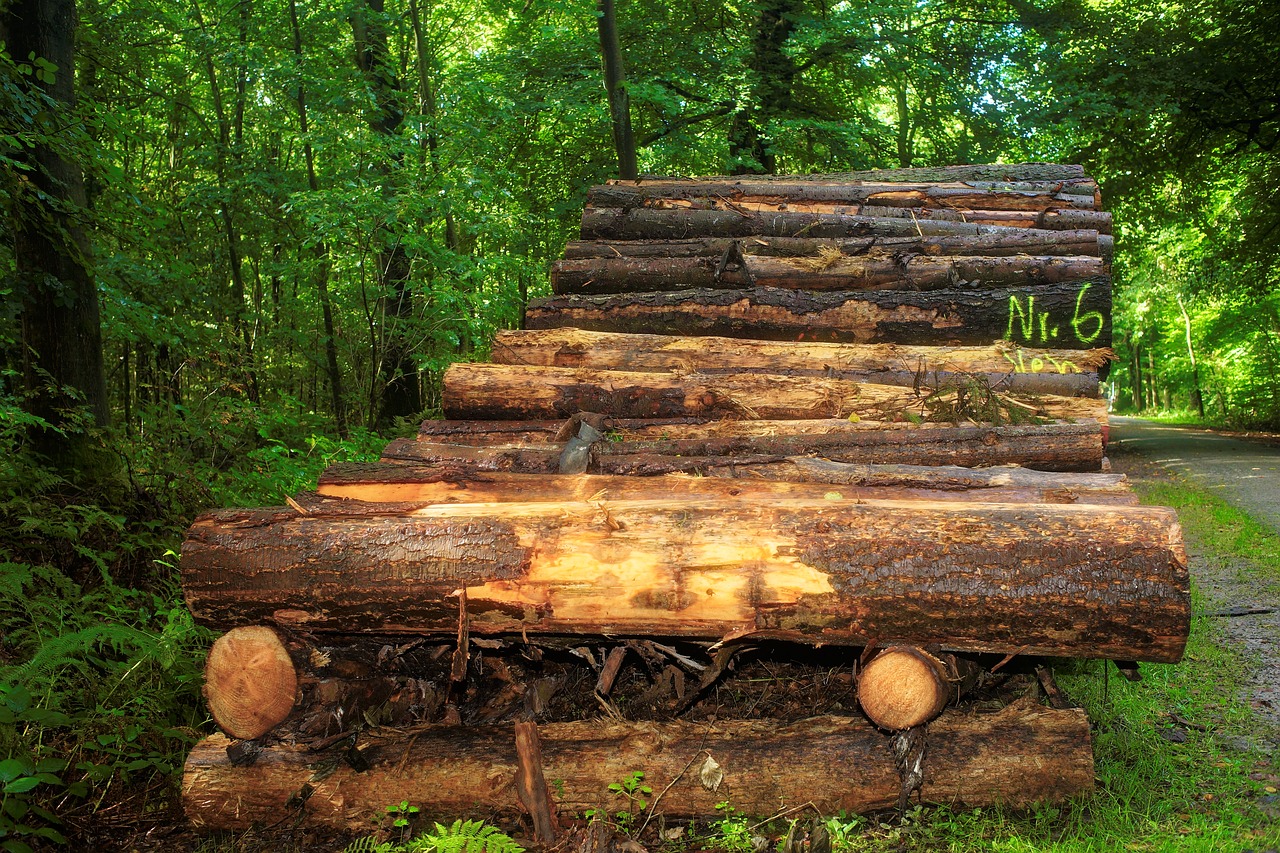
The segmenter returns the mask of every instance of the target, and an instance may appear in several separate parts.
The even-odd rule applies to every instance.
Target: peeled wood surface
[[[187,602],[199,622],[219,627],[271,622],[328,631],[443,633],[458,630],[458,592],[465,587],[470,633],[664,636],[719,639],[757,635],[804,642],[863,645],[881,638],[964,651],[1177,661],[1190,625],[1186,564],[1175,513],[1165,508],[902,501],[688,499],[684,500],[442,505],[378,516],[376,506],[339,502],[325,515],[284,508],[221,511],[200,516],[189,530],[182,549],[181,571]]]
[[[859,705],[870,720],[882,729],[900,731],[924,724],[942,712],[952,694],[944,662],[916,646],[892,646],[881,651],[859,672],[857,685]]]
[[[746,290],[692,290],[679,293],[638,293],[601,296],[573,295],[531,299],[526,312],[526,328],[542,329],[568,327],[600,331],[673,335],[712,335],[757,339],[939,345],[944,344],[988,345],[994,340],[1007,339],[1019,345],[1072,349],[1107,347],[1111,340],[1111,282],[1105,277],[1088,281],[1007,288],[996,298],[982,292],[957,290],[840,292],[826,293],[759,287]]]
[[[553,293],[618,293],[648,291],[676,291],[707,287],[742,288],[765,286],[823,291],[960,288],[979,289],[1081,280],[1106,274],[1110,267],[1101,257],[1016,255],[1007,257],[933,256],[831,256],[822,259],[750,256],[726,265],[718,257],[670,258],[618,258],[570,259],[555,261],[550,272]]]
[[[1095,210],[1100,202],[1096,183],[1090,179],[1044,182],[954,182],[944,183],[848,181],[836,182],[814,180],[795,182],[780,180],[758,181],[746,177],[726,180],[672,180],[654,179],[615,182],[590,188],[586,204],[596,208],[632,208],[684,202],[750,210],[755,206],[778,209],[801,207],[857,207],[862,205],[924,209],[936,207],[964,209],[1037,212],[1061,208]]]
[[[712,237],[678,240],[591,240],[569,241],[562,257],[572,260],[599,258],[720,258],[735,250],[747,256],[791,257],[813,257],[834,251],[846,256],[866,255],[891,257],[900,255],[1001,257],[1021,254],[1043,256],[1104,256],[1104,242],[1095,230],[1054,231],[1037,229],[1012,229],[1004,228],[973,235],[927,236],[915,233],[899,236],[874,236],[831,238],[812,237],[756,236],[742,238]]]
[[[1082,210],[1080,216],[1044,213],[1031,217],[1014,213],[986,222],[975,221],[971,212],[935,210],[927,217],[909,209],[879,207],[872,209],[877,215],[857,215],[779,211],[714,210],[710,209],[588,208],[582,213],[580,239],[646,240],[715,237],[757,237],[836,238],[878,236],[942,236],[998,234],[1012,228],[1062,231],[1087,229],[1110,235],[1110,214]]]
[[[555,780],[550,793],[557,812],[581,814],[612,800],[608,786],[638,770],[655,792],[667,789],[654,811],[672,818],[713,818],[722,814],[715,807],[726,800],[747,815],[767,817],[785,809],[811,805],[823,814],[882,810],[896,805],[900,786],[888,738],[861,718],[819,717],[795,723],[727,720],[712,724],[591,721],[547,724],[539,727],[545,779]],[[473,728],[433,726],[397,737],[369,737],[364,754],[371,768],[360,774],[343,764],[322,779],[314,773],[315,754],[298,748],[271,746],[250,767],[234,768],[226,758],[227,739],[217,734],[200,742],[185,762],[182,803],[189,819],[199,828],[232,830],[276,822],[295,813],[286,803],[304,785],[312,789],[302,812],[304,822],[364,832],[386,817],[386,804],[407,801],[419,807],[425,819],[485,818],[519,813],[514,784],[518,766],[512,727]],[[948,712],[930,725],[921,795],[925,801],[972,807],[1058,802],[1093,790],[1094,774],[1088,721],[1084,713],[1018,703],[991,714]],[[697,772],[708,753],[720,764],[726,776],[718,791],[704,788]]]
[[[992,502],[1137,504],[1136,496],[1120,487],[1086,488],[1047,484],[1036,487],[995,485],[968,489],[956,486],[930,488],[919,484],[929,482],[925,476],[913,477],[913,485],[887,483],[871,486],[844,484],[837,490],[822,479],[823,471],[811,472],[803,463],[823,460],[799,460],[780,464],[790,466],[790,476],[779,470],[773,479],[759,479],[670,475],[650,477],[625,477],[601,475],[524,474],[504,472],[478,473],[471,475],[442,466],[412,466],[377,463],[336,465],[321,475],[317,493],[321,497],[412,505],[448,503],[487,503],[508,501],[641,500],[730,497],[758,500],[794,497],[825,500],[829,495],[847,499],[870,500],[955,500]],[[295,500],[307,508],[307,497],[298,495]]]
[[[236,738],[254,739],[268,732],[289,715],[297,695],[298,681],[296,671],[288,653],[276,632],[271,627],[247,626],[233,629],[216,640],[211,648],[205,669],[204,694],[215,722],[223,731]]]
[[[661,418],[687,415],[782,420],[790,419],[857,418],[886,421],[931,417],[929,390],[858,382],[833,378],[799,377],[761,373],[717,374],[642,372],[455,362],[443,377],[443,409],[448,418],[502,419],[567,418],[581,412],[606,414],[622,418]],[[1015,409],[1023,418],[1092,419],[1105,423],[1108,412],[1104,399],[1043,395],[1025,398],[997,391],[994,405]]]
[[[955,382],[968,376],[984,378],[993,388],[1071,396],[1097,396],[1098,372],[1112,355],[1109,350],[1055,350],[1000,343],[988,346],[960,347],[770,341],[704,336],[675,336],[601,332],[569,328],[498,331],[492,347],[492,363],[500,364],[638,371],[676,371],[710,374],[755,372],[802,376],[821,376],[890,385],[929,386]]]
[[[1102,441],[1100,425],[1092,422],[1020,426],[903,426],[887,424],[852,424],[845,420],[817,421],[725,421],[719,426],[670,427],[658,430],[658,437],[601,441],[594,446],[588,473],[646,475],[684,472],[710,474],[727,469],[748,476],[753,466],[783,462],[792,456],[815,455],[842,462],[975,467],[1012,464],[1048,471],[1101,471]],[[468,471],[508,471],[528,473],[557,473],[561,447],[555,444],[470,445],[397,439],[384,448],[383,461],[421,463],[455,462]]]

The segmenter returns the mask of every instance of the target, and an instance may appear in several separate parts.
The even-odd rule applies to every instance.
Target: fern
[[[343,853],[394,853],[395,847],[389,842],[379,842],[372,837],[366,836],[354,841],[344,849]]]
[[[448,828],[436,822],[434,831],[420,836],[405,847],[405,853],[524,853],[524,848],[520,847],[512,838],[493,826],[478,820],[455,820]]]

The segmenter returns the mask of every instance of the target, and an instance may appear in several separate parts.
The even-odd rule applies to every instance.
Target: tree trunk
[[[601,441],[593,446],[589,471],[602,474],[635,475],[690,473],[709,475],[735,470],[748,477],[753,468],[783,462],[792,456],[819,455],[833,461],[856,463],[979,466],[1017,464],[1038,470],[1100,472],[1103,440],[1097,423],[988,427],[960,426],[903,426],[891,424],[852,424],[845,420],[825,421],[726,421],[709,428],[661,428],[656,437]],[[529,473],[558,473],[561,447],[544,445],[476,447],[399,439],[388,444],[382,456],[385,461],[421,464],[455,462],[474,471],[507,471]]]
[[[552,289],[556,294],[581,293],[591,294],[683,290],[712,287],[741,288],[764,286],[824,291],[891,290],[924,290],[950,288],[978,289],[1075,281],[1106,275],[1110,266],[1100,258],[1084,256],[941,257],[905,256],[786,258],[747,255],[728,263],[713,257],[687,258],[610,258],[555,261],[551,270]]]
[[[1098,225],[1110,223],[1109,219],[1091,224],[1067,226],[1060,218],[1048,217],[1040,225],[1035,218],[1015,213],[993,224],[975,221],[959,212],[931,209],[928,216],[909,208],[875,207],[876,214],[850,215],[780,211],[633,208],[629,209],[584,209],[579,236],[585,240],[647,240],[719,237],[746,237],[843,238],[872,236],[915,237],[1002,234],[1009,227],[1025,230],[1099,230]]]
[[[18,97],[32,100],[31,112],[41,124],[35,146],[10,152],[29,168],[24,179],[12,181],[17,190],[7,201],[15,289],[20,305],[22,368],[28,396],[24,407],[49,425],[31,429],[33,447],[56,464],[88,478],[115,466],[105,454],[98,453],[87,434],[73,425],[73,410],[85,404],[99,427],[110,423],[102,350],[99,303],[90,242],[81,224],[86,201],[83,174],[70,149],[58,149],[45,138],[73,138],[66,126],[76,124],[74,83],[76,11],[73,0],[15,0],[4,8],[0,29],[8,56],[25,63],[31,55],[56,67],[54,71],[25,78]],[[47,98],[59,106],[54,116],[34,102]]]
[[[312,249],[316,291],[322,314],[326,371],[337,432],[342,439],[348,436],[342,386],[342,377],[337,358],[335,326],[328,286],[329,272],[329,251],[325,241],[319,240]],[[302,72],[302,45],[296,0],[290,0],[289,10],[296,69],[299,75],[296,97],[299,120],[299,129],[303,137],[303,150],[310,193],[318,194],[319,186],[314,163],[314,155],[309,136],[309,123]]]
[[[477,504],[430,507],[389,516],[373,505],[334,501],[324,515],[287,508],[220,511],[203,515],[192,525],[182,548],[181,569],[186,601],[199,622],[216,628],[275,623],[323,631],[455,633],[459,626],[458,595],[464,589],[471,636],[490,634],[678,637],[716,639],[766,637],[806,643],[865,645],[883,637],[959,651],[1178,661],[1190,626],[1187,569],[1175,513],[1166,508],[789,499],[768,501],[695,500]]]
[[[1020,393],[1094,397],[1098,395],[1098,372],[1111,358],[1110,350],[1048,350],[999,345],[984,347],[941,347],[763,341],[709,336],[691,337],[594,332],[571,328],[509,331],[500,329],[495,338],[491,358],[497,364],[635,371],[667,371],[716,375],[724,373],[769,373],[787,376],[816,376],[909,387],[941,387],[969,380],[986,381],[990,387]]]
[[[927,474],[932,468],[915,469],[911,474],[875,473],[866,469],[891,466],[858,466],[802,458],[777,464],[773,479],[680,476],[624,477],[582,474],[576,475],[526,474],[505,472],[471,473],[444,465],[425,467],[377,463],[334,465],[321,475],[317,491],[320,497],[399,504],[406,510],[432,504],[609,500],[672,500],[742,498],[766,501],[781,498],[881,500],[953,500],[1014,503],[1088,503],[1137,506],[1137,496],[1113,480],[1117,475],[1076,475],[1074,482],[1056,479],[1067,475],[1047,475],[1034,485],[1001,483],[990,475],[966,479],[967,469],[952,469],[951,476]],[[874,481],[876,485],[858,485],[859,473],[840,469],[862,469],[861,478]],[[308,510],[313,499],[300,494],[294,499]],[[838,491],[829,485],[840,482]]]
[[[1050,396],[1022,398],[974,385],[934,390],[855,382],[833,378],[801,377],[759,373],[705,375],[685,372],[647,372],[455,362],[444,374],[443,406],[446,417],[457,419],[507,419],[569,418],[579,413],[597,413],[619,418],[724,417],[779,420],[841,418],[890,422],[970,419],[974,422],[1025,422],[1032,419],[1092,419],[1104,424],[1108,415],[1105,401],[1099,399]]]
[[[1110,346],[1111,283],[1107,276],[1080,282],[1006,288],[997,295],[951,289],[925,292],[891,291],[816,293],[776,288],[741,290],[694,290],[677,293],[647,293],[604,296],[561,296],[531,300],[525,314],[528,329],[574,327],[599,331],[677,335],[714,335],[771,340],[800,340],[868,343],[985,345],[1002,338],[1020,345],[1074,349]]]
[[[410,263],[399,234],[385,224],[380,227],[382,245],[379,251],[376,276],[381,294],[379,306],[384,325],[381,371],[384,386],[376,418],[378,424],[387,425],[397,418],[416,414],[423,409],[417,366],[404,327],[415,315]],[[404,116],[399,82],[389,55],[384,17],[384,0],[363,0],[352,9],[351,16],[356,63],[372,96],[372,106],[366,118],[368,124],[393,150],[380,166],[384,183],[384,193],[393,197],[398,179],[396,173],[403,162],[403,152],[395,147]]]
[[[554,807],[563,814],[625,807],[608,787],[638,771],[655,792],[653,812],[671,818],[715,818],[724,800],[748,815],[766,817],[790,808],[812,807],[824,814],[882,811],[897,804],[901,786],[889,739],[860,718],[819,717],[795,723],[721,720],[717,724],[590,721],[548,724],[539,727],[545,778],[553,780]],[[219,734],[202,740],[186,760],[182,800],[189,820],[202,829],[237,830],[276,822],[293,814],[307,823],[363,832],[386,817],[387,803],[412,802],[428,820],[517,814],[518,803],[514,787],[518,764],[511,726],[476,728],[433,726],[411,735],[370,736],[361,756],[370,768],[360,773],[340,761],[333,774],[315,774],[316,755],[302,748],[272,747],[251,767],[234,767],[227,757],[228,740]],[[926,801],[971,807],[1014,807],[1069,799],[1093,791],[1094,772],[1088,720],[1082,710],[1052,710],[1035,704],[1016,703],[992,714],[947,713],[930,725],[921,798]],[[698,770],[708,754],[725,770],[724,784],[713,790],[701,783]],[[297,791],[306,789],[310,794],[298,805]]]
[[[1016,189],[993,183],[981,187],[963,183],[946,184],[858,183],[829,183],[814,181],[792,183],[741,179],[725,181],[699,180],[668,181],[656,180],[598,185],[589,190],[587,205],[594,208],[624,208],[672,206],[681,208],[680,201],[713,209],[757,206],[778,209],[852,206],[865,205],[917,209],[933,207],[995,211],[1095,210],[1096,184],[1088,194],[1064,192],[1061,183],[1018,184]]]
[[[562,256],[567,260],[583,260],[595,258],[721,258],[735,250],[747,256],[792,257],[815,257],[836,252],[846,256],[873,255],[892,257],[903,255],[1004,257],[1024,254],[1042,256],[1102,256],[1098,233],[1090,230],[1061,231],[1006,229],[1000,232],[947,236],[922,236],[918,234],[835,238],[807,237],[756,237],[741,239],[718,237],[658,241],[614,240],[569,241]]]
[[[597,20],[604,71],[604,79],[611,120],[612,133],[619,166],[619,177],[623,179],[635,179],[638,174],[636,147],[631,125],[629,102],[623,58],[618,36],[614,0],[597,0]]]

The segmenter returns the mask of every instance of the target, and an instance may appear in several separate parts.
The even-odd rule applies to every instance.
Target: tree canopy
[[[1136,407],[1194,406],[1241,424],[1280,424],[1280,287],[1277,258],[1280,115],[1279,8],[1275,3],[920,0],[697,2],[534,0],[520,3],[389,0],[297,4],[296,0],[80,1],[73,68],[8,38],[3,63],[0,200],[6,208],[0,336],[7,407],[31,392],[20,378],[33,345],[21,326],[43,310],[31,300],[39,288],[55,305],[66,284],[33,283],[25,273],[24,219],[49,167],[31,159],[32,150],[53,150],[84,169],[84,200],[59,203],[92,248],[84,256],[101,300],[106,399],[121,429],[133,433],[180,427],[218,446],[239,434],[222,426],[255,418],[305,420],[333,430],[385,427],[438,406],[438,378],[448,362],[482,353],[495,328],[518,325],[526,299],[546,290],[546,269],[573,231],[586,188],[618,170],[601,49],[605,6],[615,19],[638,168],[643,173],[811,172],[1006,160],[1081,161],[1099,180],[1117,219],[1118,362],[1112,374],[1118,401]],[[53,97],[43,80],[73,77],[77,101]]]

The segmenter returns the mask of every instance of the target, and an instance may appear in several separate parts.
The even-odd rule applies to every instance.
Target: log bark
[[[1097,184],[1087,178],[1072,186],[1069,182],[975,183],[838,182],[811,181],[789,182],[776,180],[764,181],[742,178],[727,180],[651,180],[616,182],[590,188],[586,205],[596,208],[622,208],[651,207],[684,202],[716,208],[775,209],[859,207],[863,205],[923,209],[936,207],[1001,211],[1043,211],[1063,208],[1089,210],[1098,208]]]
[[[1082,165],[1072,164],[1039,163],[1016,164],[982,164],[871,170],[850,172],[822,173],[803,175],[754,175],[751,180],[810,181],[826,182],[835,181],[936,182],[982,181],[1018,182],[1023,181],[1077,181],[1088,177]],[[708,180],[734,180],[738,176],[711,176]],[[665,179],[658,175],[641,175],[642,179]]]
[[[964,473],[971,469],[942,469],[957,473],[932,478],[926,473],[936,469],[905,466],[854,466],[820,460],[799,458],[778,464],[772,479],[685,476],[625,477],[601,475],[564,475],[494,472],[469,474],[443,466],[424,467],[377,463],[334,465],[321,475],[317,493],[322,498],[401,504],[407,509],[433,504],[543,501],[630,500],[660,500],[696,498],[748,498],[756,500],[783,498],[825,499],[828,495],[857,500],[955,500],[987,502],[1137,504],[1137,497],[1122,485],[1113,485],[1116,475],[1047,475],[1039,485],[1001,484],[995,476],[968,478]],[[867,468],[907,468],[912,474],[868,473]],[[299,494],[294,500],[309,510],[311,497]],[[858,478],[875,481],[876,485],[857,485]],[[841,489],[833,490],[829,485],[838,479]],[[967,481],[981,483],[972,487],[961,485]]]
[[[793,456],[818,455],[837,462],[924,465],[955,465],[970,468],[1014,463],[1039,470],[1098,472],[1102,464],[1102,434],[1097,423],[1010,426],[906,426],[825,421],[727,421],[712,427],[668,428],[651,439],[642,436],[596,443],[587,471],[593,474],[635,475],[736,472],[738,476],[751,476],[754,468],[782,463]],[[470,471],[509,471],[523,473],[558,473],[561,447],[548,444],[472,446],[401,439],[390,442],[383,453],[383,461],[422,464],[450,463]]]
[[[1092,224],[1071,224],[1059,216],[1041,215],[1034,217],[1012,214],[1001,217],[992,211],[988,221],[975,221],[971,211],[931,210],[927,216],[913,209],[877,207],[862,215],[784,211],[634,208],[586,208],[581,219],[580,237],[584,240],[648,240],[720,237],[776,237],[809,238],[969,236],[1006,233],[1008,228],[1048,230],[1052,231],[1090,229],[1109,236],[1111,223],[1110,213],[1086,212],[1072,220]]]
[[[876,236],[833,238],[807,237],[713,237],[679,240],[589,240],[569,241],[562,256],[570,261],[600,258],[720,258],[735,249],[745,255],[785,258],[810,257],[833,252],[848,256],[870,255],[890,257],[903,254],[917,254],[937,257],[958,256],[1004,257],[1022,254],[1042,256],[1102,256],[1102,247],[1097,232],[1090,230],[1059,231],[1014,229],[1003,229],[979,234],[947,236],[922,236],[916,233],[900,236]]]
[[[300,513],[291,508],[222,511],[203,515],[192,525],[182,548],[181,571],[187,603],[199,622],[221,628],[252,624],[304,626],[310,630],[454,634],[459,623],[458,596],[465,593],[470,633],[713,638],[766,637],[807,643],[862,645],[885,639],[961,651],[1164,661],[1179,660],[1190,623],[1186,563],[1175,513],[1167,508],[784,499],[766,502],[723,500],[498,503],[428,507],[407,513],[380,514],[342,501],[327,515]]]
[[[943,347],[765,341],[708,336],[692,337],[596,332],[571,328],[498,331],[493,344],[491,359],[496,364],[639,371],[678,371],[708,374],[760,372],[790,376],[817,376],[890,385],[939,387],[969,378],[987,382],[993,388],[1023,393],[1094,397],[1098,394],[1098,373],[1112,357],[1109,350],[1052,350],[1001,344],[984,347]]]
[[[715,287],[744,289],[761,286],[823,291],[900,290],[934,290],[946,288],[987,289],[1084,280],[1109,273],[1109,266],[1100,257],[1019,255],[1004,257],[951,256],[937,257],[923,255],[786,258],[748,255],[727,265],[715,257],[675,258],[609,258],[555,261],[551,271],[552,290],[558,294],[582,293],[589,294],[684,290]]]
[[[986,345],[1005,338],[1018,345],[1072,349],[1108,347],[1111,340],[1111,279],[1104,277],[1081,282],[1010,288],[994,294],[962,290],[819,293],[773,288],[742,290],[694,290],[678,293],[649,293],[602,296],[571,295],[530,300],[526,313],[526,327],[536,329],[573,327],[597,331],[675,335],[712,335],[770,340],[798,340],[863,343]]]
[[[506,419],[568,418],[580,413],[598,413],[620,418],[663,418],[695,416],[777,420],[839,418],[881,421],[955,421],[957,417],[983,422],[1024,422],[1039,418],[1061,420],[1090,419],[1106,423],[1107,401],[1094,398],[1050,396],[1022,397],[981,387],[980,383],[964,383],[964,392],[945,386],[934,389],[871,384],[833,378],[799,377],[759,373],[713,375],[471,363],[454,363],[443,377],[443,408],[447,417],[458,419]],[[961,411],[952,410],[953,397]]]
[[[568,815],[615,804],[608,786],[638,770],[655,791],[665,791],[653,811],[669,818],[712,818],[725,800],[746,814],[764,817],[809,804],[823,814],[882,810],[896,805],[900,785],[888,739],[860,718],[818,717],[788,725],[770,721],[718,721],[714,724],[588,721],[541,725],[539,731],[546,778],[557,780],[553,794],[555,810]],[[343,764],[322,779],[315,774],[316,754],[285,746],[271,747],[250,767],[233,767],[226,757],[227,740],[219,734],[202,740],[187,759],[182,787],[185,812],[196,828],[236,831],[294,816],[309,824],[362,832],[386,817],[386,804],[407,801],[420,807],[423,818],[444,820],[518,814],[514,783],[518,765],[511,727],[473,728],[430,726],[406,735],[369,738],[364,753],[370,768],[362,774]],[[1093,790],[1094,774],[1088,719],[1083,712],[1016,703],[992,714],[947,712],[930,726],[921,796],[925,801],[972,807],[1058,802]],[[708,754],[725,770],[724,783],[715,791],[704,787],[697,772]],[[304,787],[310,792],[299,808],[289,806]]]
[[[205,669],[204,694],[215,723],[233,738],[255,739],[269,731],[289,716],[297,697],[298,681],[296,670],[284,645],[272,627],[248,626],[233,629],[216,640],[211,648]]]

